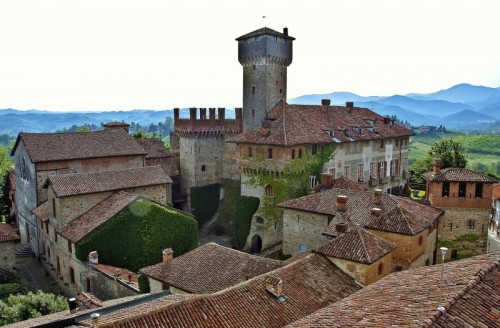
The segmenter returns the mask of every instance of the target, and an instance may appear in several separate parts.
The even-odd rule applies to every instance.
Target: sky
[[[500,0],[422,0],[418,1],[366,0],[286,0],[219,1],[113,0],[0,0],[0,108],[35,109],[58,111],[78,111],[152,109],[159,110],[177,107],[242,107],[242,68],[237,59],[237,37],[265,26],[280,31],[286,26],[291,36],[295,37],[293,62],[288,69],[288,98],[309,94],[349,91],[363,96],[434,92],[462,82],[500,88]]]

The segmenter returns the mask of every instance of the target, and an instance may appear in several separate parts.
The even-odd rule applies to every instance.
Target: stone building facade
[[[500,183],[496,183],[493,187],[492,194],[492,208],[491,219],[489,224],[488,235],[487,248],[487,252],[493,252],[500,251]]]
[[[434,206],[445,210],[445,214],[440,222],[439,231],[439,240],[450,241],[467,234],[485,235],[487,231],[490,223],[492,193],[494,184],[498,180],[480,173],[463,168],[451,168],[441,169],[441,160],[435,160],[433,164],[433,171],[423,174],[423,177],[426,181],[426,199]]]

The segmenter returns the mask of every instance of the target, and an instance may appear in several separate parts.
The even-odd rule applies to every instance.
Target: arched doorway
[[[251,253],[255,254],[260,253],[261,253],[262,249],[262,240],[260,236],[256,234],[252,237],[251,248]]]

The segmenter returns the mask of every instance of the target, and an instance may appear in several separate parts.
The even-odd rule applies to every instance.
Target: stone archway
[[[262,249],[262,240],[260,236],[256,234],[252,237],[251,246],[251,253],[254,254],[261,253]]]

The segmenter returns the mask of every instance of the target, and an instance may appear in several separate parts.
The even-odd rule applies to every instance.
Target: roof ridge
[[[362,228],[358,225],[355,225],[356,233],[358,234],[360,241],[361,239],[361,244],[364,251],[369,262],[372,262],[372,260],[365,243],[365,241],[359,230]]]
[[[465,286],[460,292],[446,301],[443,305],[438,306],[437,310],[423,323],[422,322],[421,327],[430,327],[449,311],[452,307],[480,282],[484,280],[485,276],[496,268],[500,266],[500,258],[497,258],[493,263],[489,264],[485,267],[478,270],[474,276]]]

